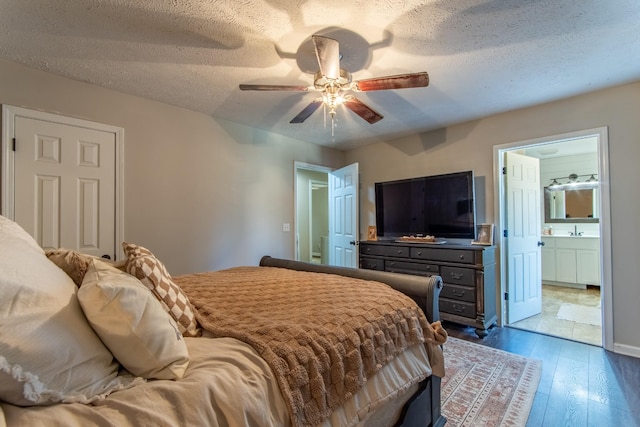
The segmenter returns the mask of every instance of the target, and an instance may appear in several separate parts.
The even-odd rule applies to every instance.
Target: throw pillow
[[[98,260],[92,260],[84,277],[83,283],[78,292],[78,299],[87,318],[95,331],[119,362],[132,374],[146,378],[165,379],[182,378],[189,363],[189,356],[186,344],[174,321],[147,287],[134,277]]]
[[[101,398],[116,390],[129,387],[144,380],[127,375],[118,376],[119,365],[88,323],[77,300],[77,288],[71,279],[60,269],[48,260],[43,251],[31,236],[15,223],[0,215],[0,326],[0,400],[21,406],[44,405],[60,402],[79,402],[88,403]]]
[[[127,260],[125,267],[125,271],[139,279],[143,284],[149,288],[163,305],[165,309],[176,321],[183,336],[197,336],[201,334],[195,316],[194,310],[187,297],[178,285],[174,283],[164,264],[159,260],[146,248],[136,245],[123,242],[123,247]]]
[[[81,286],[85,274],[88,268],[90,262],[94,259],[98,259],[123,271],[126,260],[120,261],[109,261],[109,260],[82,253],[70,249],[60,248],[58,249],[51,249],[45,251],[46,256],[55,264],[69,275],[77,286]]]

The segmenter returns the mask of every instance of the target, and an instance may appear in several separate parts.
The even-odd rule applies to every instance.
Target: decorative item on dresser
[[[496,305],[496,281],[495,246],[479,246],[463,244],[442,244],[387,241],[380,240],[376,242],[360,242],[360,268],[423,276],[440,275],[445,282],[439,298],[441,319],[475,327],[477,335],[482,338],[488,334],[488,329],[497,322]]]

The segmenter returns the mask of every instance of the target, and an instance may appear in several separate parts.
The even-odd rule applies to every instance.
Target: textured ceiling
[[[82,81],[172,104],[309,142],[346,149],[440,127],[504,111],[545,102],[640,79],[640,3],[636,0],[446,0],[434,1],[390,0],[345,1],[323,0],[189,0],[183,1],[0,0],[0,57]],[[291,92],[248,92],[237,89],[240,83],[260,84],[311,85],[317,68],[310,38],[312,34],[328,35],[340,41],[342,64],[357,79],[423,71],[430,73],[430,87],[362,93],[356,95],[385,117],[373,126],[346,109],[339,110],[333,138],[320,109],[302,124],[288,123],[318,94]]]

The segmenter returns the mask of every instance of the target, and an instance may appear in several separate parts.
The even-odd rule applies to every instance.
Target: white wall
[[[0,103],[57,113],[123,127],[125,131],[125,239],[147,247],[165,262],[172,275],[224,268],[239,265],[257,265],[262,255],[293,258],[294,239],[293,232],[282,232],[282,223],[293,223],[294,161],[337,167],[344,165],[342,152],[220,120],[198,113],[30,69],[14,63],[0,60]]]
[[[477,179],[484,180],[484,195],[478,216],[495,223],[494,196],[493,146],[545,137],[604,126],[608,126],[612,246],[614,342],[620,346],[629,346],[636,354],[640,354],[640,311],[637,303],[640,299],[640,263],[638,259],[640,236],[637,225],[640,214],[640,169],[637,164],[640,159],[640,82],[634,83],[534,107],[499,114],[479,120],[443,128],[438,130],[351,150],[346,153],[346,163],[359,162],[361,174],[361,236],[365,235],[367,226],[375,223],[373,192],[373,183],[381,181],[473,169]]]

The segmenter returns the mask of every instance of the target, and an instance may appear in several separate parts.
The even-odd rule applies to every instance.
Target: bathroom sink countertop
[[[549,237],[568,238],[599,238],[599,236],[595,235],[586,235],[584,234],[580,236],[565,234],[555,234],[551,235],[542,235],[542,237]]]

